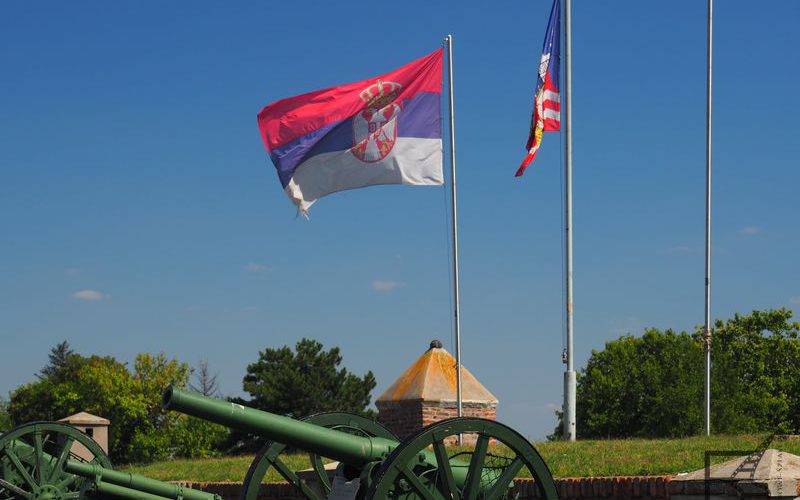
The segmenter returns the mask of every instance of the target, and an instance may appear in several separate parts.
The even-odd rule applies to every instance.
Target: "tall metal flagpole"
[[[712,34],[713,0],[708,0],[707,39],[707,98],[706,121],[706,230],[705,261],[705,323],[704,340],[705,362],[705,429],[706,435],[710,435],[711,431],[711,344],[712,340],[710,304],[711,296],[711,164],[712,147],[711,142],[712,112]]]
[[[457,416],[462,417],[462,380],[460,322],[458,244],[457,205],[455,143],[454,118],[453,77],[452,35],[446,35],[445,42],[447,46],[448,62],[449,103],[450,125],[450,141],[451,185],[453,244],[454,307],[455,343],[457,383]],[[459,444],[461,444],[461,435],[459,435]]]
[[[566,440],[572,441],[576,440],[576,374],[574,370],[573,331],[573,255],[572,232],[572,135],[571,124],[572,120],[571,91],[571,0],[565,0],[564,18],[565,28],[564,74],[565,78],[565,120],[564,124],[565,140],[565,212],[566,290],[566,318],[567,350],[566,355],[567,369],[564,375],[564,398],[563,433]]]

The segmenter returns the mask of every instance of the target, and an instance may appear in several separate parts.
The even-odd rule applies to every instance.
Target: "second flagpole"
[[[447,49],[448,59],[449,112],[450,136],[451,191],[452,208],[451,206],[452,222],[453,257],[454,315],[457,396],[457,416],[462,417],[462,374],[461,351],[460,324],[459,272],[458,255],[458,234],[457,211],[456,169],[455,146],[454,115],[453,78],[452,35],[447,35],[444,40]],[[461,438],[459,434],[459,444],[461,444]]]
[[[707,35],[707,78],[706,141],[706,195],[705,274],[705,321],[703,338],[705,362],[705,433],[708,437],[711,433],[711,354],[712,342],[711,317],[711,193],[712,144],[711,139],[712,115],[712,63],[713,47],[712,43],[713,11],[713,0],[708,0]]]
[[[576,373],[574,369],[573,334],[573,261],[572,228],[572,143],[571,124],[572,120],[571,85],[571,0],[565,0],[564,17],[565,48],[564,55],[565,97],[565,115],[564,126],[565,148],[565,245],[566,287],[566,332],[567,336],[566,359],[567,369],[564,375],[564,393],[563,436],[565,440],[572,441],[576,440]]]

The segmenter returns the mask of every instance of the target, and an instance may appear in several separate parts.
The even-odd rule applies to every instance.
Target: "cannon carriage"
[[[346,413],[326,413],[299,420],[250,408],[238,404],[171,387],[163,395],[164,408],[258,435],[269,440],[256,456],[246,476],[240,500],[257,500],[265,474],[272,467],[305,498],[311,500],[338,499],[381,500],[497,500],[511,498],[515,478],[527,469],[544,500],[558,500],[557,490],[547,465],[530,442],[511,428],[492,420],[465,417],[448,419],[432,424],[401,442],[379,424],[363,417]],[[315,477],[315,481],[309,481],[287,466],[281,455],[289,447],[309,453]],[[329,478],[324,466],[324,458],[338,462],[333,480]],[[455,447],[445,445],[460,436],[469,436],[468,445]]]

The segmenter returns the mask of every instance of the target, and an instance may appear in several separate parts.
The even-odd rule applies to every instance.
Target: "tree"
[[[667,437],[692,435],[700,431],[703,421],[701,410],[703,366],[702,347],[697,339],[685,332],[678,334],[671,330],[647,329],[642,337],[625,336],[607,343],[602,351],[594,351],[579,376],[577,390],[577,426],[580,437],[660,436]]]
[[[207,456],[214,452],[213,444],[225,438],[227,430],[219,426],[195,420],[175,412],[164,412],[161,407],[161,393],[167,385],[186,386],[190,373],[189,365],[167,357],[162,353],[157,355],[137,354],[132,370],[112,357],[91,356],[85,357],[71,353],[64,364],[48,376],[18,388],[12,392],[9,407],[9,416],[17,424],[35,420],[55,420],[84,410],[110,419],[109,446],[114,462],[148,461],[176,456]],[[203,430],[203,437],[189,439],[189,430]]]
[[[698,328],[693,334],[647,329],[641,337],[625,336],[607,343],[602,351],[593,351],[585,367],[578,375],[577,398],[577,423],[579,436],[584,438],[645,436],[658,437],[683,436],[702,432],[704,418],[703,396],[704,374],[702,328]],[[752,312],[749,316],[737,314],[725,321],[716,320],[713,332],[712,357],[712,430],[717,433],[800,432],[800,324],[791,321],[792,312],[785,309]]]
[[[371,401],[370,393],[377,385],[373,374],[370,370],[361,378],[340,367],[342,357],[338,346],[325,351],[322,344],[315,340],[303,338],[296,344],[294,352],[289,346],[278,348],[267,348],[259,353],[259,360],[247,366],[247,373],[243,380],[244,389],[252,398],[242,403],[262,410],[297,418],[324,411],[343,411],[374,416],[374,412],[367,409]],[[253,436],[234,434],[233,439],[235,449],[252,449],[262,440]]]
[[[204,359],[200,361],[199,365],[194,371],[194,376],[197,383],[190,383],[189,386],[192,390],[200,393],[206,396],[212,397],[220,395],[217,382],[218,373],[212,375],[208,365],[208,361]]]
[[[765,311],[754,311],[749,315],[738,314],[724,322],[718,320],[715,324],[712,347],[712,425],[715,432],[728,433],[750,433],[768,431],[787,434],[800,432],[800,340],[798,336],[800,324],[791,321],[792,311],[785,309]]]
[[[298,418],[322,411],[345,411],[363,414],[370,414],[367,408],[371,400],[370,392],[374,389],[376,382],[373,373],[369,370],[362,379],[350,373],[344,368],[339,368],[342,358],[338,346],[323,352],[323,345],[315,340],[304,338],[296,344],[294,353],[288,345],[278,349],[268,348],[260,352],[258,361],[248,366],[243,382],[244,390],[251,395],[250,404],[259,409]]]
[[[55,375],[65,368],[67,365],[70,357],[75,355],[74,351],[70,348],[68,341],[64,340],[52,348],[48,356],[49,362],[45,367],[41,369],[38,375],[39,378],[47,378]]]

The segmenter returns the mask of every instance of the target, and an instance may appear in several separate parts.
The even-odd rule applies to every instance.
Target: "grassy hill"
[[[556,477],[674,474],[696,470],[704,466],[706,451],[741,451],[743,455],[765,446],[800,455],[800,438],[776,438],[768,443],[765,435],[728,436],[696,437],[678,439],[581,440],[574,443],[562,442],[549,442],[537,443],[536,447]],[[193,460],[174,460],[143,465],[124,466],[123,470],[163,480],[223,481],[242,481],[253,457],[253,455]],[[286,459],[294,470],[309,468],[307,455],[294,455]],[[713,464],[729,460],[731,456],[718,456],[711,459]],[[271,470],[267,481],[279,481],[282,479]]]

